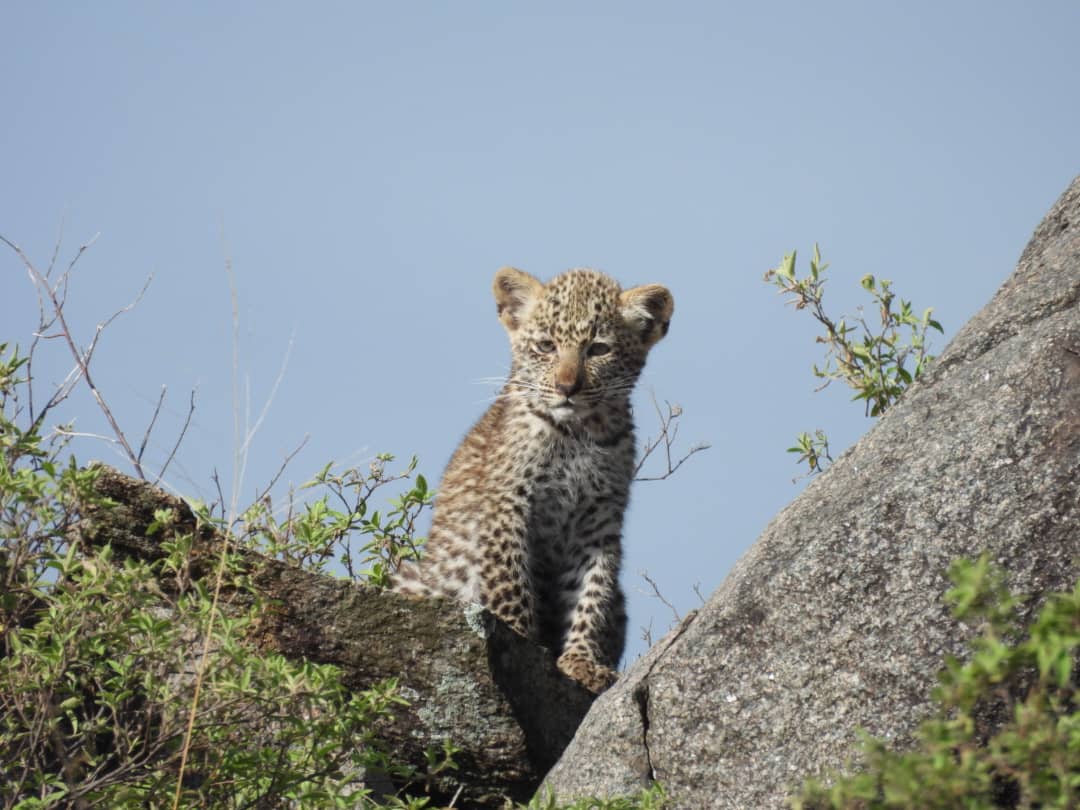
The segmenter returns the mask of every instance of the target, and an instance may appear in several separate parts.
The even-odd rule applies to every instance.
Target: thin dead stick
[[[138,452],[138,459],[141,463],[149,438],[151,432],[156,422],[166,396],[167,386],[162,385],[160,394],[149,423],[143,435]]]
[[[30,432],[38,432],[48,412],[68,397],[79,381],[79,372],[77,367],[73,367],[37,416],[33,417],[33,411],[31,406],[32,422]],[[29,361],[27,373],[29,378],[33,379]],[[31,393],[34,386],[29,386]]]
[[[51,286],[46,278],[38,271],[19,247],[1,234],[0,239],[16,253],[26,268],[35,286],[44,291],[51,304],[62,334],[75,361],[81,377],[85,381],[100,409],[105,416],[116,438],[140,479],[146,479],[138,457],[133,450],[90,374],[89,362],[102,330],[120,314],[136,306],[152,279],[148,279],[135,301],[115,313],[104,324],[99,324],[90,346],[84,353],[75,342],[63,312],[63,305],[57,294],[59,283],[55,286]],[[95,240],[96,236],[81,246],[65,272],[65,277],[71,272],[79,259]]]
[[[38,327],[34,334],[27,356],[27,374],[30,379],[34,379],[33,364],[37,346],[46,331],[52,327],[56,320],[55,315],[47,320],[44,298],[40,288],[35,284],[35,293],[37,297],[39,310]],[[46,413],[69,395],[71,388],[64,389],[68,381],[72,376],[74,369],[65,381],[50,398],[43,409],[41,415],[35,418],[34,401],[34,386],[28,386],[28,405],[31,424],[31,432],[37,432]],[[62,246],[64,227],[63,217],[60,223],[54,248],[45,276],[47,278],[51,277]]]
[[[210,646],[226,559],[231,540],[231,528],[237,512],[239,482],[237,478],[240,465],[239,460],[234,457],[232,495],[222,534],[222,543],[211,605],[194,685],[194,689],[181,749],[181,754],[172,806],[172,810],[178,810],[182,794],[183,781],[193,733]],[[240,434],[240,417],[238,405],[239,336],[239,319],[238,298],[231,261],[226,246],[224,265],[229,284],[232,315],[232,346],[234,447]],[[220,494],[220,484],[215,470],[214,476]],[[224,244],[224,227],[222,227],[222,238]]]
[[[676,623],[680,621],[682,617],[672,603],[664,597],[655,581],[649,576],[647,572],[643,570],[638,574],[651,586],[652,592],[652,596],[657,599],[669,609],[672,613]]]
[[[153,483],[156,485],[161,482],[167,470],[174,458],[180,445],[185,437],[193,416],[195,409],[195,400],[196,392],[194,388],[190,394],[189,408],[184,423],[178,436],[172,448]]]
[[[56,265],[63,241],[65,222],[65,216],[62,215],[59,223],[56,240],[54,244],[54,250],[45,273],[46,278],[50,277]]]
[[[118,445],[119,443],[117,439],[106,435],[88,432],[74,431],[60,426],[55,428],[55,433],[62,436],[70,438],[88,438],[101,441],[107,444]]]
[[[223,522],[226,517],[225,510],[225,499],[222,488],[220,476],[216,468],[212,472],[211,478],[215,486],[217,497],[216,505],[220,506],[222,514],[221,519]],[[211,506],[210,512],[212,513],[214,506]]]
[[[231,533],[226,531],[222,533],[222,547],[216,574],[206,636],[202,647],[197,674],[195,680],[191,706],[184,734],[173,804],[173,810],[178,810],[182,793],[184,775],[191,741],[194,731],[197,708],[199,703],[205,670],[207,665],[211,643],[210,637],[218,607],[225,567],[231,543]]]
[[[63,285],[63,292],[58,297],[59,304],[61,309],[65,306],[68,293],[70,274],[81,256],[97,239],[101,234],[96,234],[83,245],[69,264],[68,268],[58,279],[53,289],[54,294]],[[57,240],[54,246],[54,251],[44,276],[46,280],[51,279],[62,246],[63,234],[63,219],[58,231]],[[56,320],[54,316],[50,324]]]
[[[649,625],[640,627],[640,637],[645,643],[647,648],[652,646],[653,642],[652,635],[652,619],[650,616]]]
[[[249,408],[245,408],[244,430],[241,430],[239,398],[239,312],[237,288],[231,260],[226,245],[224,266],[229,283],[233,322],[233,392],[234,438],[233,489],[224,532],[211,605],[182,746],[175,794],[173,798],[172,810],[179,810],[184,776],[210,650],[211,640],[216,619],[226,562],[233,543],[232,527],[236,521],[239,510],[239,495],[247,463],[251,442],[260,427],[279,385],[284,377],[292,340],[270,395],[254,425],[250,427]],[[286,460],[286,462],[301,449],[303,442]]]
[[[238,452],[238,438],[241,434],[241,418],[239,408],[239,344],[240,346],[238,292],[231,260],[225,238],[224,222],[222,225],[222,239],[225,256],[224,267],[229,286],[232,322],[232,381],[234,450]],[[242,476],[243,470],[239,469],[238,461],[234,452],[232,489],[229,516],[235,514],[238,504],[238,496],[239,486],[238,475]]]
[[[647,439],[634,471],[634,481],[651,481],[664,480],[672,475],[693,455],[711,447],[708,443],[699,443],[693,446],[677,461],[673,463],[672,450],[677,438],[679,426],[677,420],[682,416],[683,412],[680,406],[665,402],[667,413],[662,412],[654,394],[652,401],[660,422],[660,431],[655,439]],[[638,476],[648,458],[663,445],[666,461],[666,470],[663,474],[655,476]]]
[[[295,339],[295,332],[290,338],[283,357],[281,366],[261,411],[255,422],[248,431],[242,450],[246,452],[249,444],[256,434],[265,418],[281,384],[285,377]]]
[[[107,319],[103,322],[98,324],[95,329],[95,334],[89,346],[84,354],[85,358],[84,364],[88,366],[93,354],[96,349],[99,339],[104,330],[119,316],[134,309],[141,301],[153,279],[153,274],[149,274],[143,286],[134,300],[126,306],[115,312]]]
[[[277,484],[285,470],[298,453],[306,446],[310,438],[309,434],[305,436],[298,445],[284,457],[278,469],[269,482],[263,489],[256,494],[255,502],[259,502],[266,498],[269,494],[271,489]]]

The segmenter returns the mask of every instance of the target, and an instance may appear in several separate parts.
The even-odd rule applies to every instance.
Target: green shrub
[[[333,473],[330,463],[301,488],[323,493],[299,505],[291,496],[283,519],[277,519],[269,496],[261,497],[241,514],[232,531],[246,547],[263,554],[318,573],[331,574],[343,572],[351,579],[378,587],[386,587],[389,576],[403,560],[418,559],[425,539],[416,536],[416,524],[421,513],[432,505],[433,496],[423,475],[415,473],[417,460],[414,456],[404,470],[392,474],[386,469],[395,457],[382,453],[363,470],[354,467]],[[391,498],[386,512],[369,511],[369,504],[376,491],[400,482],[412,484],[398,496]]]
[[[170,807],[178,794],[181,806],[242,807],[288,805],[292,807],[356,806],[365,800],[358,779],[369,768],[395,772],[374,743],[374,724],[397,700],[392,682],[353,694],[342,685],[336,668],[294,661],[255,649],[246,638],[265,607],[227,556],[223,570],[231,587],[247,598],[235,604],[213,599],[212,585],[189,577],[190,535],[171,534],[172,515],[160,513],[156,524],[168,556],[155,563],[113,559],[111,549],[83,549],[72,538],[81,504],[93,503],[94,469],[80,470],[72,457],[62,464],[63,440],[43,441],[35,425],[19,427],[19,394],[25,391],[25,359],[0,345],[0,717],[0,806],[15,808],[62,807]],[[201,697],[195,702],[196,670],[202,670]],[[187,737],[183,783],[177,779]],[[210,627],[205,657],[199,656]]]
[[[889,280],[880,280],[869,274],[863,276],[859,284],[869,294],[876,317],[867,318],[861,308],[856,316],[836,319],[827,313],[823,302],[827,266],[815,244],[808,275],[800,279],[795,272],[796,252],[787,254],[779,266],[767,272],[764,279],[778,289],[796,309],[808,311],[824,331],[815,340],[825,346],[825,360],[822,366],[813,365],[813,375],[823,381],[818,391],[837,379],[854,390],[853,400],[864,400],[867,416],[880,417],[926,369],[934,358],[928,352],[929,330],[943,331],[940,323],[932,318],[932,308],[916,316],[910,302],[896,297]],[[809,475],[819,472],[832,461],[826,433],[820,430],[800,433],[788,452],[798,454],[798,463],[807,462]]]

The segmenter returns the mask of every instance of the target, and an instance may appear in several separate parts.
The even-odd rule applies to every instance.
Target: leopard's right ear
[[[512,267],[503,267],[496,273],[493,285],[493,290],[497,306],[498,316],[508,331],[515,331],[527,315],[543,288],[543,284],[531,275]]]

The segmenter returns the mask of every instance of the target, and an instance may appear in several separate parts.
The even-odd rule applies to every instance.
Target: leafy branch
[[[402,560],[419,558],[424,539],[416,536],[417,523],[422,513],[431,507],[434,495],[423,475],[416,473],[417,460],[414,456],[403,470],[391,473],[386,466],[395,459],[391,454],[379,454],[365,469],[351,468],[335,473],[329,463],[300,489],[323,489],[325,495],[299,505],[293,492],[289,493],[282,518],[278,520],[270,494],[266,492],[241,514],[233,531],[247,547],[305,569],[327,573],[328,562],[336,560],[350,577],[383,588]],[[377,491],[399,482],[411,482],[411,486],[390,502],[390,509],[369,511],[369,502]]]
[[[837,379],[854,390],[853,399],[865,401],[865,415],[872,417],[882,416],[924,372],[935,357],[928,352],[928,338],[931,330],[943,333],[942,325],[932,317],[932,307],[917,315],[910,301],[897,297],[888,281],[866,273],[859,283],[870,297],[876,318],[867,316],[861,306],[855,316],[835,319],[826,312],[824,302],[827,264],[822,261],[819,249],[815,244],[808,275],[800,278],[796,273],[796,252],[787,254],[779,266],[765,273],[764,280],[777,288],[797,310],[807,310],[824,330],[815,340],[827,348],[823,366],[813,365],[813,375],[824,382],[816,390],[821,390]],[[798,463],[807,462],[810,474],[822,471],[832,460],[826,435],[818,429],[814,434],[802,433],[788,452],[799,454]]]

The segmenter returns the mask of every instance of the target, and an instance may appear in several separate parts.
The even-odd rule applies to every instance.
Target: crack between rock
[[[680,626],[662,651],[658,653],[646,672],[634,689],[631,695],[638,707],[642,726],[641,737],[642,747],[645,754],[647,770],[647,777],[652,784],[658,781],[649,745],[648,738],[650,727],[649,711],[650,693],[649,683],[653,670],[667,651],[674,645],[696,618],[698,611],[694,610],[685,616]]]
[[[649,691],[647,681],[643,680],[635,689],[632,694],[633,698],[638,705],[642,726],[641,738],[646,760],[647,776],[650,782],[656,782],[656,776],[648,741],[648,735],[650,724],[648,713]]]

